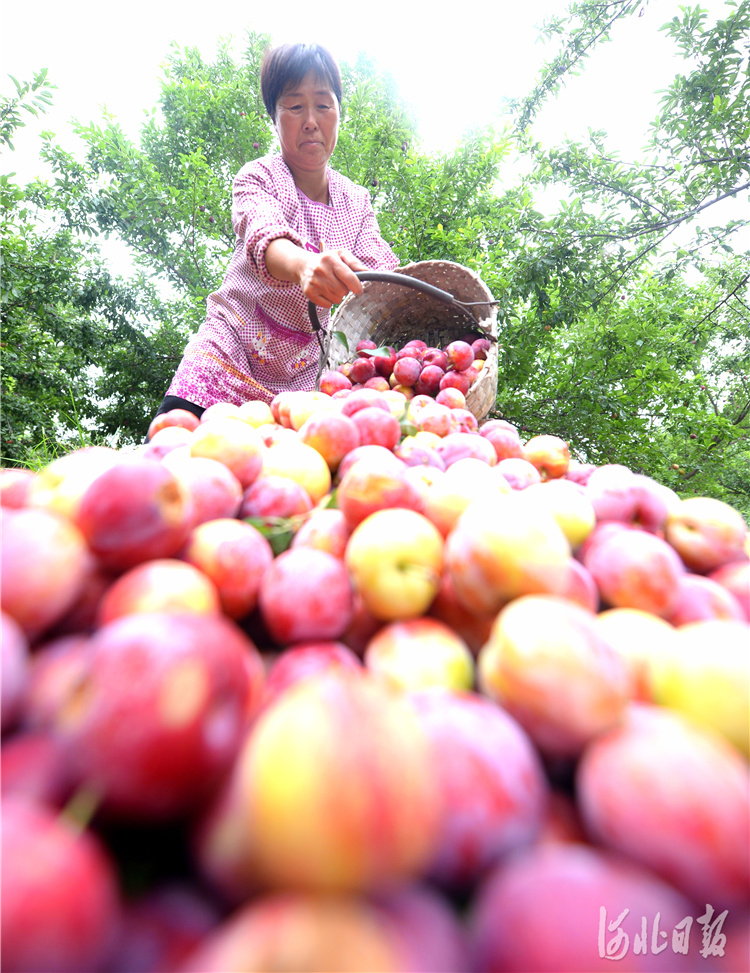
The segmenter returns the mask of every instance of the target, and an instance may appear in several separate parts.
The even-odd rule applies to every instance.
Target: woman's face
[[[326,167],[336,145],[339,120],[339,106],[335,95],[326,84],[312,74],[308,74],[292,89],[286,91],[277,102],[275,124],[281,147],[282,156],[292,172],[312,172]]]

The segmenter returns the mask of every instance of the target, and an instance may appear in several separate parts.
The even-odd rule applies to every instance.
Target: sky
[[[552,55],[552,49],[538,40],[537,27],[545,18],[565,12],[567,0],[462,0],[456,5],[428,4],[420,0],[378,0],[370,5],[330,0],[324,4],[295,0],[212,0],[202,3],[144,0],[116,4],[87,0],[35,0],[34,4],[6,3],[0,21],[0,93],[14,93],[8,73],[25,82],[44,66],[56,88],[53,111],[17,134],[15,155],[0,159],[0,172],[17,171],[20,178],[40,172],[38,131],[50,129],[67,149],[77,145],[68,122],[74,117],[83,123],[99,122],[105,108],[135,140],[147,109],[157,104],[161,66],[173,44],[198,47],[205,59],[213,59],[220,38],[231,38],[240,50],[247,28],[269,34],[275,43],[310,39],[325,44],[338,59],[352,61],[362,49],[395,78],[402,96],[415,112],[424,149],[449,152],[464,131],[497,118],[502,99],[522,95],[529,89],[543,61]],[[586,134],[588,127],[608,129],[614,148],[629,154],[645,142],[647,123],[656,112],[656,90],[666,85],[674,71],[670,44],[657,28],[679,12],[679,0],[649,0],[640,14],[618,24],[613,43],[603,45],[579,79],[570,79],[565,96],[551,103],[540,120],[539,135],[543,141]],[[727,9],[723,0],[702,0],[711,13]]]
[[[568,0],[460,0],[455,5],[428,4],[422,0],[377,0],[369,4],[329,0],[324,4],[297,0],[211,0],[201,3],[171,0],[129,0],[121,5],[96,0],[35,0],[34,4],[5,3],[0,20],[0,93],[8,97],[15,92],[9,74],[24,82],[45,66],[55,86],[53,109],[15,134],[15,153],[0,148],[0,173],[15,173],[19,183],[47,174],[39,158],[40,131],[51,130],[63,148],[82,154],[82,145],[74,136],[70,122],[101,123],[105,109],[135,143],[147,112],[158,103],[161,68],[173,45],[197,47],[206,61],[214,58],[221,39],[228,39],[241,52],[247,29],[269,34],[273,42],[316,41],[328,47],[337,59],[352,62],[361,50],[395,79],[401,95],[415,113],[423,151],[450,151],[470,128],[498,122],[503,100],[527,94],[543,62],[553,57],[554,49],[539,39],[538,26],[548,17],[565,14]],[[675,59],[672,45],[660,29],[689,0],[647,0],[638,14],[616,24],[611,43],[600,45],[580,76],[569,78],[562,94],[548,103],[535,123],[534,136],[549,146],[567,137],[584,139],[589,128],[608,131],[608,146],[627,159],[637,159],[648,135],[648,124],[657,112],[659,94],[685,62]],[[701,0],[712,21],[728,12],[726,0]]]

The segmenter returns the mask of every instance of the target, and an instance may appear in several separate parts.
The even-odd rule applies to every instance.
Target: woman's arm
[[[265,250],[265,265],[268,272],[277,280],[298,283],[305,297],[321,308],[328,308],[340,302],[350,292],[360,294],[363,286],[353,271],[368,269],[353,254],[344,248],[316,253],[307,251],[288,238],[277,238],[268,243]]]
[[[361,293],[361,284],[353,271],[368,268],[346,248],[317,253],[305,250],[302,238],[292,229],[282,201],[293,187],[290,175],[288,187],[282,178],[277,186],[269,166],[253,165],[250,171],[246,168],[239,173],[233,187],[233,224],[238,237],[243,241],[245,253],[262,280],[271,285],[289,283],[299,284],[306,298],[322,308],[329,308],[343,299],[350,291]]]

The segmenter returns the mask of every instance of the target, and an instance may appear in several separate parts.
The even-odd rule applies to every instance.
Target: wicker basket
[[[497,314],[490,291],[477,275],[462,265],[446,261],[423,261],[400,268],[395,272],[420,279],[453,295],[457,301],[468,303],[488,301],[470,308],[475,322],[461,308],[444,304],[430,296],[411,288],[378,281],[364,281],[362,295],[348,295],[334,314],[330,330],[343,332],[352,350],[360,340],[369,339],[378,344],[400,348],[411,339],[422,338],[429,346],[443,347],[450,342],[471,335],[490,338],[491,345],[485,364],[466,396],[467,407],[480,422],[495,405],[498,378]],[[351,357],[339,341],[331,341],[326,368],[335,369]]]

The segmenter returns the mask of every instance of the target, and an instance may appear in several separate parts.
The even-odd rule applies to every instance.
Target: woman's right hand
[[[317,306],[328,309],[334,304],[339,304],[348,293],[362,293],[362,284],[354,272],[366,270],[365,266],[348,250],[341,248],[336,250],[325,251],[321,254],[307,253],[310,258],[300,273],[299,282],[305,297]]]
[[[362,284],[354,272],[368,269],[351,252],[343,248],[316,253],[305,250],[288,238],[280,238],[269,242],[265,252],[265,266],[275,279],[299,283],[305,297],[318,307],[327,308],[340,302],[350,292],[358,294],[362,292]]]

